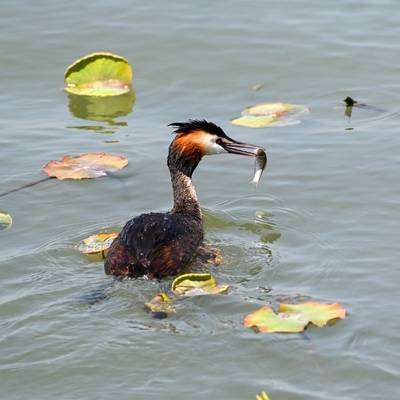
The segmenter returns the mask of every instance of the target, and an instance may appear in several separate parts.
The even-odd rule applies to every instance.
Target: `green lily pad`
[[[324,304],[317,302],[311,301],[306,303],[298,304],[287,304],[281,303],[279,306],[279,311],[287,313],[300,313],[312,323],[318,327],[322,327],[326,325],[328,321],[335,319],[344,319],[346,315],[346,311],[341,305],[337,303],[331,304]]]
[[[10,228],[12,224],[12,219],[11,215],[5,212],[0,211],[0,230],[4,230]]]
[[[111,53],[101,52],[88,55],[76,61],[67,68],[64,77],[64,90],[73,94],[88,96],[114,96],[128,93],[131,89],[131,83],[133,74],[131,66],[125,58]]]
[[[101,233],[92,235],[84,239],[78,244],[77,248],[81,253],[91,257],[95,256],[97,260],[98,259],[104,259],[107,253],[107,251],[116,237],[118,236],[118,232],[112,232],[108,233]]]
[[[344,319],[346,315],[346,311],[339,303],[329,304],[325,304],[313,301],[309,301],[301,304],[287,304],[283,303],[279,304],[279,313],[275,313],[270,306],[264,306],[252,313],[246,316],[243,322],[245,326],[254,328],[259,332],[302,332],[308,324],[311,323],[319,327],[325,326],[328,321],[339,318]]]
[[[252,313],[247,315],[244,320],[244,326],[252,328],[259,332],[270,333],[276,332],[287,333],[291,333],[302,332],[305,328],[309,321],[307,318],[300,313],[282,313],[276,314],[270,306],[264,306]]]
[[[189,273],[191,274],[184,274],[179,276],[172,282],[171,289],[174,294],[178,295],[191,296],[211,294],[221,294],[226,293],[229,289],[229,285],[222,285],[218,286],[214,278],[211,274],[205,273],[195,274]]]
[[[297,124],[301,121],[297,117],[302,114],[309,112],[308,108],[302,105],[291,104],[278,102],[279,103],[264,103],[249,107],[242,111],[242,116],[232,120],[232,124],[254,128],[257,128],[271,126],[284,126]]]

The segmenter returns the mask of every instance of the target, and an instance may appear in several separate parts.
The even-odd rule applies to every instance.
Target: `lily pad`
[[[287,304],[283,303],[279,304],[279,313],[275,313],[270,306],[264,306],[244,318],[244,326],[254,328],[260,332],[302,332],[310,322],[319,327],[325,326],[328,321],[339,318],[344,319],[346,315],[345,309],[339,303],[330,304],[326,304],[310,301],[299,304]]]
[[[259,332],[273,333],[274,332],[289,333],[302,332],[308,323],[309,321],[306,317],[299,313],[282,313],[276,314],[270,306],[264,306],[252,313],[247,315],[244,320],[244,326],[252,328]]]
[[[114,96],[128,93],[131,89],[131,83],[133,74],[131,66],[125,58],[111,53],[103,52],[98,52],[86,56],[76,61],[67,68],[64,77],[64,88],[67,92],[79,95],[90,96]]]
[[[105,258],[107,250],[111,245],[114,240],[118,235],[118,232],[113,232],[109,233],[101,233],[92,235],[84,239],[79,243],[77,247],[82,254],[94,256],[100,255],[100,258]]]
[[[226,293],[229,289],[229,285],[224,285],[218,286],[214,278],[211,274],[205,273],[198,274],[184,274],[179,276],[172,282],[171,289],[174,294],[178,295],[191,296],[211,294],[221,294]]]
[[[335,319],[344,319],[346,315],[346,311],[341,305],[337,303],[331,304],[324,304],[317,302],[311,301],[306,303],[298,304],[287,304],[281,303],[279,306],[279,311],[287,313],[299,313],[309,320],[310,322],[319,327],[322,327],[326,325],[328,321]]]
[[[126,157],[103,153],[88,153],[75,157],[68,155],[64,156],[60,161],[54,160],[49,161],[43,168],[44,172],[51,177],[55,177],[60,180],[69,179],[92,179],[107,175],[106,171],[115,171],[123,168],[129,163]]]
[[[254,128],[257,128],[269,126],[284,126],[296,124],[300,122],[297,118],[300,115],[309,112],[308,108],[302,105],[298,105],[278,102],[279,103],[264,103],[249,107],[242,111],[242,116],[231,121],[233,124],[243,126]]]
[[[0,230],[4,230],[10,228],[12,224],[12,219],[11,215],[5,212],[0,211]]]
[[[260,392],[257,396],[256,394],[256,400],[270,400],[270,399],[266,392],[264,391]]]
[[[177,313],[172,305],[171,301],[167,294],[163,292],[159,292],[151,301],[145,303],[145,307],[152,313],[154,318],[164,318],[171,314]]]

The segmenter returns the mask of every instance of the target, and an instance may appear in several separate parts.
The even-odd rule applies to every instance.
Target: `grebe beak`
[[[262,147],[250,144],[238,142],[232,139],[228,138],[221,138],[219,143],[228,153],[255,157],[259,154],[259,150],[264,150]]]

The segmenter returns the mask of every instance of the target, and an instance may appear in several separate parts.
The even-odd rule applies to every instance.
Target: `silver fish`
[[[252,183],[258,184],[258,183],[267,164],[267,157],[265,151],[261,148],[257,148],[255,151],[255,171]]]

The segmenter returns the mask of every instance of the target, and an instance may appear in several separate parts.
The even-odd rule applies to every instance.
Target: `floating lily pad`
[[[50,160],[43,168],[44,172],[51,177],[55,177],[60,180],[67,179],[91,179],[107,175],[105,171],[115,171],[123,168],[129,163],[126,157],[102,153],[88,153],[75,157],[67,155],[60,160]]]
[[[151,301],[145,303],[145,307],[152,313],[154,318],[164,318],[171,314],[177,313],[172,305],[171,301],[167,294],[163,292],[159,292]]]
[[[245,115],[247,116],[242,116],[231,121],[233,125],[238,125],[253,128],[259,128],[264,127],[275,124],[276,126],[279,122],[279,119],[275,117],[271,116],[266,116],[260,117],[249,115]]]
[[[4,230],[12,226],[12,219],[11,215],[5,212],[0,211],[0,230]]]
[[[331,304],[325,304],[311,301],[300,304],[287,304],[281,303],[279,306],[279,313],[275,313],[270,306],[264,306],[244,318],[244,326],[254,328],[260,332],[302,332],[310,322],[319,327],[325,326],[328,321],[339,318],[341,319],[345,318],[346,312],[344,308],[339,303]]]
[[[88,255],[95,256],[99,255],[100,259],[105,258],[107,250],[111,245],[114,240],[118,235],[118,232],[113,232],[109,233],[101,233],[92,235],[84,239],[79,243],[77,247],[79,251],[83,254]]]
[[[299,313],[308,319],[310,322],[319,327],[322,327],[326,325],[328,321],[335,319],[344,319],[346,315],[346,311],[341,305],[337,303],[331,304],[324,304],[316,302],[311,301],[306,303],[298,304],[287,304],[281,303],[279,306],[279,311],[287,313]]]
[[[302,332],[308,323],[310,321],[300,313],[282,313],[276,314],[270,306],[264,306],[244,318],[244,326],[252,328],[260,332],[272,333],[274,332],[289,333]]]
[[[300,105],[281,103],[264,103],[257,105],[246,108],[242,113],[242,116],[231,121],[233,124],[243,126],[254,128],[257,128],[269,126],[284,126],[296,124],[300,122],[297,118],[299,115],[310,112],[307,107]]]
[[[79,95],[90,96],[114,96],[128,93],[131,89],[131,83],[133,74],[131,66],[125,58],[111,53],[101,52],[88,55],[76,61],[67,68],[64,77],[64,87],[67,92]]]
[[[205,273],[201,273],[199,274],[184,274],[177,277],[172,283],[171,289],[174,294],[178,295],[191,296],[211,294],[220,294],[227,293],[229,286],[225,285],[218,286],[215,280],[211,274]]]

